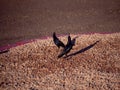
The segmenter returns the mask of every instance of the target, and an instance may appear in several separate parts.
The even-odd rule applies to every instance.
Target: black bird
[[[58,39],[55,32],[53,34],[53,40],[55,44],[59,49],[60,47],[60,46],[64,48],[65,48],[65,46],[63,42]]]
[[[77,38],[79,37],[77,36],[75,37],[74,37],[72,41],[71,41],[73,45],[75,45],[76,39]]]
[[[58,58],[62,57],[63,55],[67,55],[67,53],[69,53],[72,48],[75,44],[75,39],[71,40],[70,34],[68,37],[68,41],[65,47],[62,52],[58,55]]]

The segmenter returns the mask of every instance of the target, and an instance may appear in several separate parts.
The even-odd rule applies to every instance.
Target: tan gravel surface
[[[79,36],[76,40],[76,44],[73,48],[69,54],[69,55],[75,52],[85,48],[89,46],[99,40],[99,42],[89,49],[81,53],[71,56],[64,58],[63,57],[58,59],[57,56],[60,52],[62,50],[58,50],[58,49],[54,44],[51,37],[47,39],[43,40],[38,39],[34,42],[11,48],[9,52],[0,55],[0,90],[119,90],[120,88],[120,33],[115,33],[113,34],[104,34],[78,35],[71,35],[72,39],[76,36]],[[67,36],[63,36],[65,37],[59,37],[65,44],[67,41]]]

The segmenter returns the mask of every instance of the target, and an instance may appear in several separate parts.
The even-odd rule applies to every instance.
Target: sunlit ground
[[[73,38],[77,36],[76,43],[75,45],[68,55],[67,59],[63,57],[58,59],[57,57],[60,52],[61,52],[62,48],[58,49],[53,42],[52,38],[51,37],[47,39],[39,39],[34,42],[15,47],[10,49],[10,51],[6,53],[0,54],[0,90],[48,90],[46,89],[55,90],[59,90],[57,89],[63,90],[67,89],[68,90],[99,90],[105,90],[103,89],[110,90],[119,90],[120,88],[120,37],[120,33],[115,33],[111,34],[93,34],[83,35],[85,34],[73,35],[71,33],[71,37]],[[65,44],[67,41],[67,36],[63,36],[65,37],[59,37],[61,41],[62,40]],[[90,46],[96,42],[96,41],[100,41],[91,47],[88,46]],[[73,53],[78,52],[80,53],[75,54]],[[87,48],[89,49],[84,49]]]

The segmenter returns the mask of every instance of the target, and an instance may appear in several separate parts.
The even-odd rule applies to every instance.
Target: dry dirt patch
[[[43,40],[39,40],[39,39],[34,42],[20,46],[15,47],[10,49],[11,50],[7,53],[1,54],[0,57],[0,90],[106,90],[119,90],[120,88],[120,33],[116,33],[112,34],[102,34],[80,35],[71,35],[72,39],[76,36],[80,36],[76,39],[76,44],[73,48],[69,54],[70,56],[66,58],[59,58],[58,60],[57,55],[62,51],[58,49],[54,44],[52,40],[52,38],[50,38]],[[93,46],[87,50],[83,50],[85,51],[80,53],[73,55],[73,53],[82,49],[84,49],[89,46],[95,43],[96,41],[100,41]],[[65,37],[59,37],[65,44],[67,41],[67,36],[63,36]]]

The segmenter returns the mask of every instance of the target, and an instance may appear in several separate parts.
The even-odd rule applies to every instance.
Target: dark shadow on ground
[[[80,49],[80,50],[70,54],[65,57],[66,58],[70,56],[73,56],[84,52],[90,49],[97,44],[97,43],[101,40],[97,41],[94,43],[82,49]]]
[[[0,51],[0,54],[6,53],[10,51],[8,49],[6,50]]]

